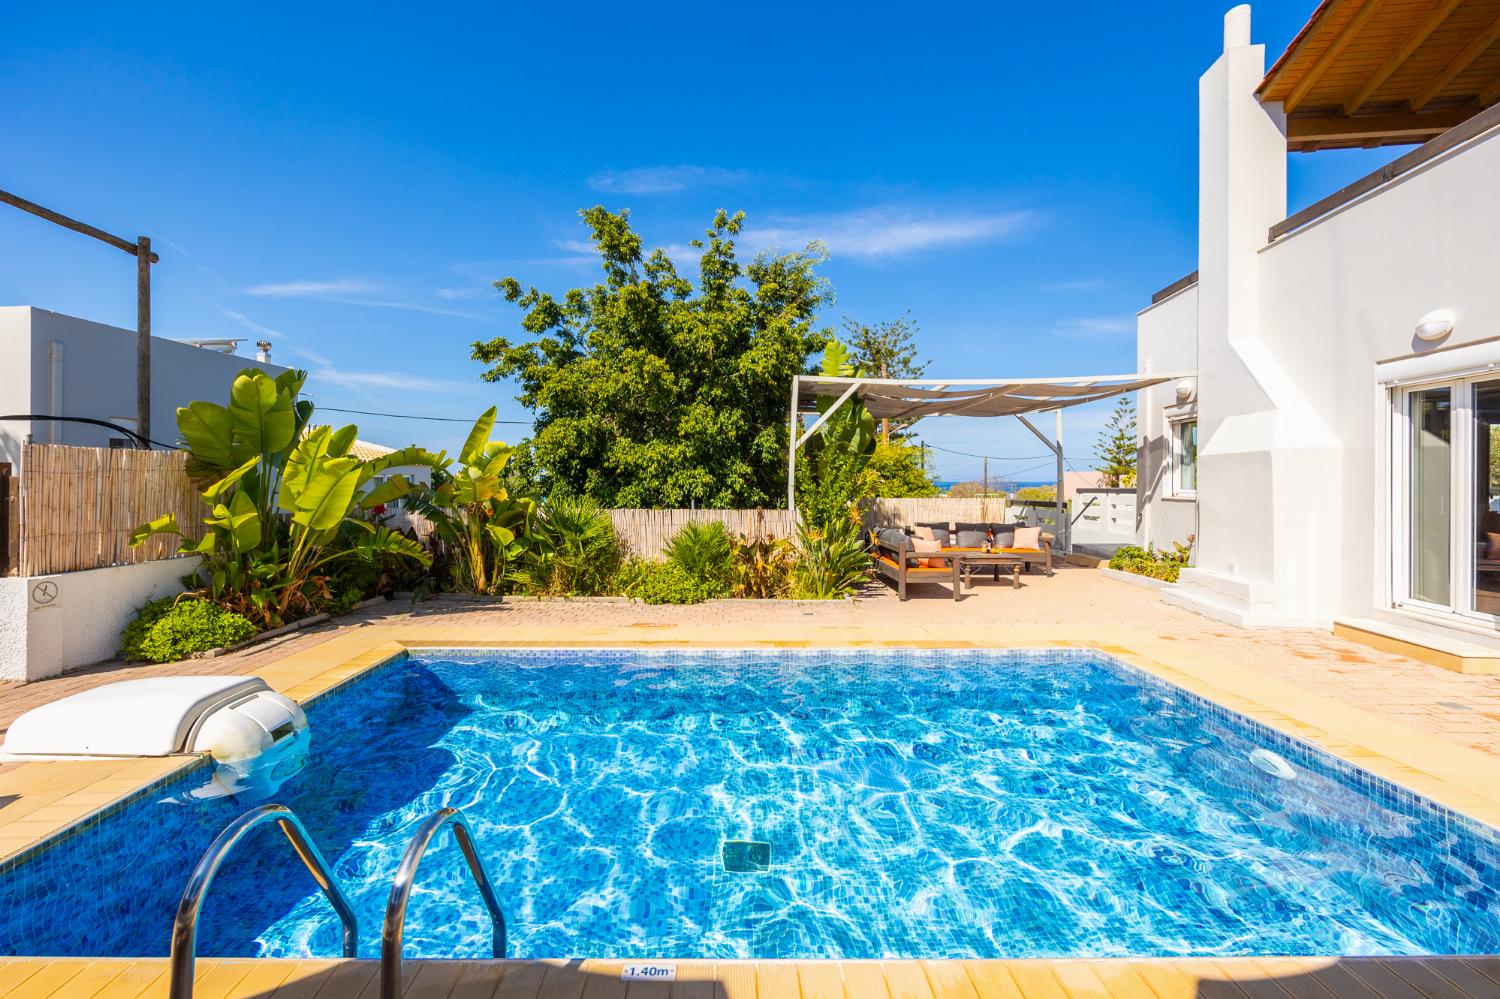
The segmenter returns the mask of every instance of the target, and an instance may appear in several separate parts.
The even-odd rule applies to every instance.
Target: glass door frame
[[[1483,382],[1500,381],[1500,371],[1445,375],[1390,387],[1386,396],[1391,434],[1389,491],[1391,532],[1390,583],[1391,605],[1398,608],[1490,625],[1500,624],[1500,617],[1474,609],[1476,588],[1475,565],[1477,527],[1475,449],[1475,386]],[[1448,606],[1411,597],[1411,493],[1412,435],[1411,406],[1413,393],[1438,388],[1450,389],[1450,403],[1449,592]]]

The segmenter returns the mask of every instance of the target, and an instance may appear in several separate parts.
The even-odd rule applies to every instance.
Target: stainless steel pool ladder
[[[506,951],[506,931],[504,918],[492,887],[467,825],[458,809],[447,806],[437,811],[424,822],[412,839],[397,870],[387,905],[381,940],[381,999],[399,999],[402,993],[401,954],[405,915],[418,866],[431,842],[444,827],[451,824],[455,838],[487,909],[492,923],[492,953],[494,958],[504,958]]]
[[[170,954],[170,999],[188,999],[193,993],[197,922],[206,893],[227,854],[253,829],[270,822],[277,823],[297,854],[336,911],[343,925],[343,953],[346,958],[357,957],[358,927],[355,912],[336,882],[327,864],[300,820],[288,807],[277,804],[266,804],[244,813],[228,825],[211,844],[194,869],[185,889],[174,921]]]

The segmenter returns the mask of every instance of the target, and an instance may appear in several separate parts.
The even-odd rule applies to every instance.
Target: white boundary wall
[[[173,558],[144,563],[40,576],[0,578],[0,680],[29,681],[55,676],[80,667],[113,658],[119,653],[123,629],[137,608],[148,600],[181,592],[180,578],[196,568],[197,558]]]

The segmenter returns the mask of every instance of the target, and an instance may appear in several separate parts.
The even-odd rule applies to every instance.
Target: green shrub
[[[257,635],[257,627],[242,615],[222,609],[204,600],[191,598],[164,598],[146,603],[127,625],[123,637],[123,652],[127,659],[163,663],[179,660],[195,653],[236,644]]]
[[[715,521],[705,523],[691,522],[683,526],[668,542],[665,548],[666,561],[678,567],[689,577],[699,581],[718,595],[722,595],[730,591],[735,571],[735,551],[734,540],[721,522]]]
[[[1182,568],[1188,565],[1195,537],[1190,536],[1186,543],[1174,543],[1174,549],[1171,553],[1159,551],[1151,545],[1144,549],[1133,545],[1122,546],[1114,552],[1108,563],[1110,568],[1175,583]]]
[[[675,562],[657,563],[639,561],[631,563],[629,571],[621,574],[630,577],[624,588],[626,594],[649,604],[694,604],[723,595],[728,589],[715,586],[691,575]]]
[[[530,535],[531,547],[527,550],[515,575],[518,586],[525,593],[548,596],[592,596],[604,594],[616,579],[622,562],[621,550],[609,513],[590,498],[559,495],[549,498],[541,508]]]
[[[857,521],[835,521],[821,530],[803,523],[799,525],[797,561],[792,571],[791,595],[800,599],[839,599],[854,593],[868,580],[871,561]]]

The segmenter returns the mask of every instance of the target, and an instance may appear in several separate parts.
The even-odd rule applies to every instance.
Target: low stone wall
[[[195,569],[197,557],[165,559],[144,563],[45,575],[0,578],[0,680],[27,681],[50,677],[90,664],[114,658],[119,653],[122,631],[136,609],[148,600],[181,592],[181,577]]]

